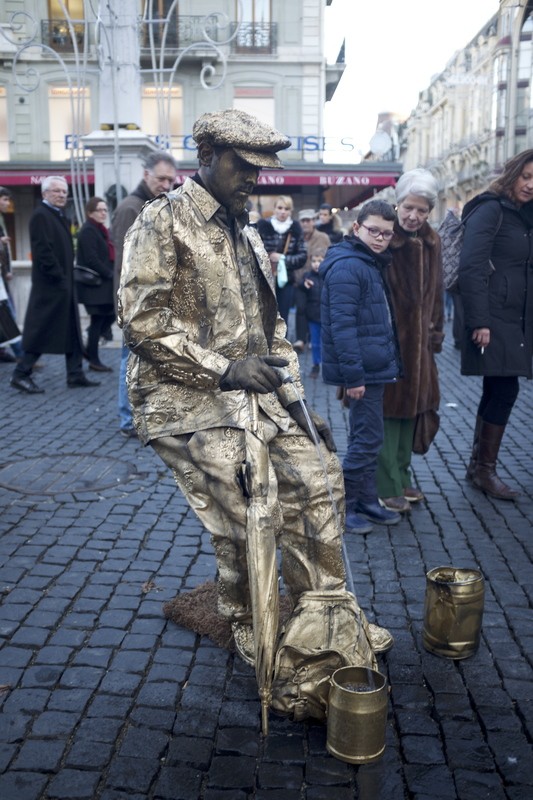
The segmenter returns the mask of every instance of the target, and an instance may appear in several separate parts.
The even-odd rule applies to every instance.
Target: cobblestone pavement
[[[396,646],[379,663],[391,686],[385,755],[376,763],[355,768],[326,754],[326,728],[292,723],[272,716],[270,737],[262,739],[253,671],[225,651],[164,619],[162,603],[214,576],[215,565],[208,534],[189,510],[169,473],[151,450],[118,435],[115,398],[120,350],[106,347],[101,354],[116,370],[102,376],[99,389],[67,389],[63,358],[46,356],[36,378],[47,391],[43,396],[23,396],[9,387],[10,366],[0,365],[1,438],[0,471],[0,799],[5,800],[156,800],[402,800],[478,800],[523,800],[533,797],[533,615],[532,386],[525,381],[503,444],[501,474],[523,490],[517,504],[490,500],[463,481],[479,387],[478,379],[461,379],[450,333],[439,361],[442,388],[441,429],[427,457],[414,457],[415,476],[427,499],[393,528],[377,527],[366,537],[345,537],[358,597],[370,618],[392,629]],[[480,567],[487,585],[481,644],[477,655],[460,662],[429,655],[421,645],[426,570],[445,564]],[[346,440],[346,414],[321,380],[306,379],[308,400],[332,425],[342,456]],[[303,372],[309,373],[309,354],[302,356]]]

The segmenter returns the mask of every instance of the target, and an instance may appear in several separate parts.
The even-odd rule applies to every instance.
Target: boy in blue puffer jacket
[[[381,200],[371,200],[363,206],[353,226],[353,234],[345,237],[343,242],[330,247],[319,271],[324,281],[321,304],[322,348],[322,373],[325,382],[344,388],[349,405],[349,427],[348,446],[343,465],[346,499],[346,532],[367,533],[372,530],[372,523],[391,525],[400,521],[400,515],[381,507],[378,500],[376,481],[377,457],[383,443],[383,396],[385,383],[396,381],[400,375],[400,357],[384,274],[391,256],[386,252],[393,234],[393,227],[396,215],[391,205]]]

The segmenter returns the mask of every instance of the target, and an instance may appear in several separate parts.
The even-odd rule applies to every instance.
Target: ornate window
[[[43,43],[60,52],[72,52],[73,48],[71,31],[65,17],[61,3],[57,0],[48,0],[48,20],[41,20],[42,36]],[[62,0],[72,24],[78,47],[83,43],[84,29],[84,0]]]
[[[237,34],[235,46],[236,52],[273,53],[275,46],[273,39],[274,28],[271,22],[271,0],[242,0],[242,16]],[[239,14],[239,2],[235,11]]]

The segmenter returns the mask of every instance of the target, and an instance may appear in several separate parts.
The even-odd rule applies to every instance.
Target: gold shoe
[[[391,649],[394,643],[394,639],[391,633],[387,629],[372,623],[368,623],[369,635],[370,643],[374,652],[377,653],[386,653]]]
[[[255,668],[255,644],[252,624],[237,622],[232,622],[231,625],[235,646],[238,654],[246,663]]]

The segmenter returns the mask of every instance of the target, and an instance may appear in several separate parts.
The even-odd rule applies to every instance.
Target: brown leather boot
[[[492,424],[482,421],[480,426],[477,462],[474,469],[472,481],[474,486],[492,497],[504,500],[514,500],[519,496],[519,492],[513,490],[500,479],[496,472],[496,464],[505,426]]]
[[[470,460],[467,466],[465,477],[468,481],[472,482],[477,461],[479,445],[479,433],[482,421],[482,417],[478,415],[476,419],[472,449]]]

